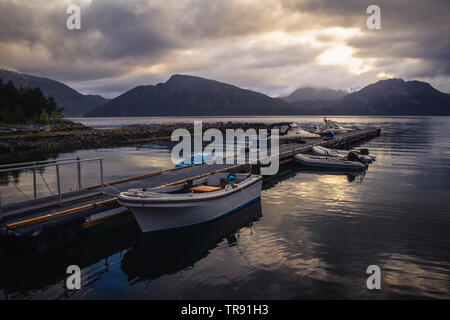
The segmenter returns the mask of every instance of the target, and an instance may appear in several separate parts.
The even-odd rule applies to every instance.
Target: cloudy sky
[[[288,93],[297,87],[308,86],[353,90],[381,79],[397,77],[427,81],[440,90],[450,92],[450,26],[449,22],[450,0],[391,0],[387,1],[357,0],[129,0],[0,0],[0,68],[47,77],[64,82],[82,92],[114,97],[138,85],[164,82],[174,73],[195,75],[209,78],[256,90],[274,96]],[[81,30],[68,30],[66,26],[67,8],[71,3],[81,6]],[[365,11],[371,3],[381,7],[381,30],[369,30],[365,24],[369,15]]]

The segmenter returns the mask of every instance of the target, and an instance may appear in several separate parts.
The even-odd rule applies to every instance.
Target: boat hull
[[[301,154],[297,154],[294,158],[296,162],[304,166],[318,168],[322,168],[342,170],[363,170],[368,166],[359,162],[347,161],[331,157],[309,157]]]
[[[126,206],[131,211],[139,225],[142,232],[145,233],[177,229],[201,224],[219,219],[233,213],[246,206],[260,199],[262,179],[248,186],[230,194],[219,198],[197,201],[164,202],[152,203],[129,203],[119,199],[120,204]]]
[[[319,156],[340,157],[346,157],[351,150],[339,150],[326,148],[319,146],[313,146],[312,150],[314,154]],[[358,151],[355,151],[360,160],[364,162],[372,162],[376,160],[376,156],[371,155],[367,155],[358,153]]]

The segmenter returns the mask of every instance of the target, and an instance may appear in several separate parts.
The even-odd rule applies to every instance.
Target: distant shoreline
[[[324,117],[315,115],[301,116],[277,116],[233,116],[225,117],[197,116],[181,117],[177,116],[169,117],[110,117],[88,118],[68,118],[75,123],[46,124],[24,124],[20,125],[0,124],[0,162],[16,161],[14,159],[33,154],[46,153],[70,152],[82,149],[89,149],[135,145],[139,143],[162,141],[168,141],[174,129],[185,128],[192,131],[194,119],[203,120],[203,130],[213,127],[221,130],[228,129],[268,128],[270,123],[285,121],[298,121],[302,118],[309,119],[308,123],[315,119],[314,123],[320,123]],[[449,116],[385,116],[373,115],[369,116],[341,115],[329,115],[329,119],[356,118],[421,118],[440,118]],[[88,122],[106,120],[104,126],[86,125]],[[150,123],[139,123],[136,119],[142,120],[146,119],[154,121]],[[85,124],[78,123],[81,121],[85,122]],[[128,118],[130,122],[126,123]]]
[[[130,127],[107,129],[96,129],[77,123],[60,125],[0,125],[0,161],[6,161],[14,156],[23,155],[39,152],[43,153],[60,152],[67,152],[82,149],[86,149],[132,145],[138,143],[170,140],[172,132],[176,129],[181,127],[193,132],[193,122],[182,122],[160,125],[137,125]],[[259,129],[268,127],[269,125],[265,123],[239,122],[229,122],[203,123],[203,130],[214,127],[220,130],[241,128],[245,130],[249,128]]]
[[[334,119],[341,120],[346,118],[351,119],[365,118],[370,119],[390,118],[394,119],[417,118],[441,118],[450,116],[423,116],[411,115],[407,116],[401,115],[396,116],[382,115],[307,115],[303,116],[295,115],[274,115],[268,116],[252,115],[250,116],[153,116],[131,117],[91,117],[65,118],[72,121],[78,122],[96,129],[108,129],[139,125],[151,125],[174,124],[179,124],[188,121],[200,120],[205,123],[209,122],[218,123],[231,121],[234,122],[272,123],[285,121],[306,122],[311,122],[311,120],[318,123],[322,123],[324,116],[330,119]]]

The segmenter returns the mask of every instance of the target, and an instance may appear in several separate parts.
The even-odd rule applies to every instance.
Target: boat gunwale
[[[363,163],[350,161],[338,158],[339,157],[314,156],[310,156],[298,154],[294,156],[295,160],[301,164],[306,165],[312,166],[327,167],[333,167],[331,166],[349,169],[364,169],[368,167],[368,165]],[[326,160],[329,159],[328,163],[315,161],[313,160]],[[307,161],[311,159],[313,161]]]
[[[136,197],[119,194],[118,199],[119,204],[129,205],[134,206],[141,206],[147,204],[164,204],[177,203],[194,202],[207,201],[224,197],[228,196],[238,191],[243,190],[252,186],[256,183],[262,180],[262,177],[257,175],[251,175],[248,179],[241,183],[246,183],[230,190],[221,189],[216,191],[199,194],[195,197],[190,195],[194,193],[179,194],[173,195],[173,200],[169,197],[157,197],[153,198],[147,197]],[[161,194],[156,192],[153,194]],[[187,194],[190,197],[186,197]],[[182,198],[183,195],[186,198]]]

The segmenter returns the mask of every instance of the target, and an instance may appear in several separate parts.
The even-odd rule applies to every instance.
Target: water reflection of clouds
[[[161,155],[149,157],[144,155],[140,156],[127,156],[126,158],[122,158],[118,159],[117,164],[112,164],[110,168],[111,170],[110,174],[113,174],[114,170],[125,169],[124,173],[127,177],[129,174],[129,169],[131,166],[136,173],[140,173],[147,172],[142,170],[155,169],[166,169],[171,168],[174,166],[170,158],[170,154],[159,154]]]
[[[408,294],[420,296],[426,296],[430,298],[442,298],[445,296],[450,299],[450,275],[447,270],[450,270],[450,263],[445,261],[438,261],[430,262],[415,256],[410,256],[406,254],[398,253],[392,253],[386,257],[382,263],[382,286],[389,287],[390,291],[400,294]]]
[[[365,289],[364,283],[358,280],[365,264],[375,262],[385,265],[393,265],[387,275],[390,287],[385,294],[412,295],[420,296],[424,295],[438,297],[447,296],[449,263],[435,262],[425,255],[431,252],[443,258],[439,248],[426,249],[420,241],[445,241],[436,226],[448,224],[448,219],[441,202],[437,204],[434,199],[446,191],[438,190],[419,189],[421,184],[411,183],[407,176],[394,170],[384,173],[385,166],[379,168],[380,172],[369,171],[369,176],[363,184],[353,184],[348,182],[345,176],[319,175],[299,173],[292,179],[280,183],[263,194],[265,214],[264,223],[276,234],[278,250],[274,250],[286,267],[291,268],[301,275],[306,274],[310,265],[317,271],[318,278],[358,287],[362,295]],[[403,260],[380,262],[379,254],[392,256],[401,255],[410,255],[405,265]],[[305,259],[293,249],[300,242],[308,245],[297,249],[312,252],[313,259]],[[403,281],[395,278],[400,278],[409,267],[414,271]],[[290,260],[279,256],[284,250],[294,258]],[[400,180],[394,183],[387,183],[389,175]],[[409,290],[408,283],[411,277],[417,277],[409,283],[416,290]],[[279,242],[284,242],[284,246],[278,246]],[[352,217],[351,221],[342,219]],[[360,272],[354,269],[360,267]]]
[[[63,153],[58,155],[58,159],[79,157],[82,159],[104,157],[103,163],[104,177],[105,181],[110,181],[131,176],[172,168],[174,167],[170,158],[170,149],[160,145],[156,144],[149,147],[143,147],[139,148],[133,147],[114,148],[90,150],[82,150],[72,153]],[[37,172],[37,193],[38,197],[48,196],[57,193],[57,187],[56,170],[54,166],[44,168],[41,173]],[[76,164],[60,166],[61,186],[62,192],[77,190],[78,184]],[[86,162],[81,164],[82,187],[100,184],[99,162]],[[31,171],[20,171],[13,180],[13,177],[9,177],[9,181],[13,181],[21,191],[31,199],[33,196],[33,177]],[[3,205],[4,204],[28,200],[16,188],[12,183],[0,187]]]
[[[354,194],[354,184],[350,182],[345,174],[341,175],[335,174],[307,173],[298,172],[295,178],[284,182],[277,187],[280,191],[270,190],[265,199],[268,204],[276,204],[281,205],[289,203],[289,209],[285,214],[297,214],[291,209],[298,209],[301,211],[306,208],[314,208],[320,203],[325,206],[322,207],[323,212],[339,212],[348,213],[349,206],[353,206]]]
[[[371,164],[362,184],[349,182],[346,176],[299,172],[262,192],[263,218],[251,227],[242,228],[236,233],[237,243],[231,246],[223,239],[203,257],[178,272],[160,277],[151,281],[134,281],[127,284],[117,267],[121,260],[115,256],[115,266],[103,275],[101,281],[94,281],[89,289],[93,296],[109,289],[112,276],[119,275],[120,284],[126,287],[126,295],[151,298],[221,298],[259,298],[324,297],[337,286],[334,297],[365,298],[370,296],[365,285],[367,264],[378,264],[382,269],[382,297],[420,297],[449,298],[450,267],[448,225],[448,170],[445,166],[445,157],[449,149],[448,129],[439,129],[449,121],[431,119],[430,124],[442,123],[430,131],[426,124],[413,118],[383,118],[333,117],[342,122],[383,125],[382,137],[371,140],[364,145],[377,155],[378,162]],[[141,172],[164,165],[168,149],[158,148],[151,150],[125,148],[120,150],[110,149],[107,156],[119,163],[123,170],[111,166],[109,174]],[[305,124],[322,118],[305,118]],[[422,126],[426,132],[421,136],[421,127],[414,131],[415,126]],[[99,273],[103,267],[99,264],[97,268]],[[137,266],[143,262],[138,259]]]

